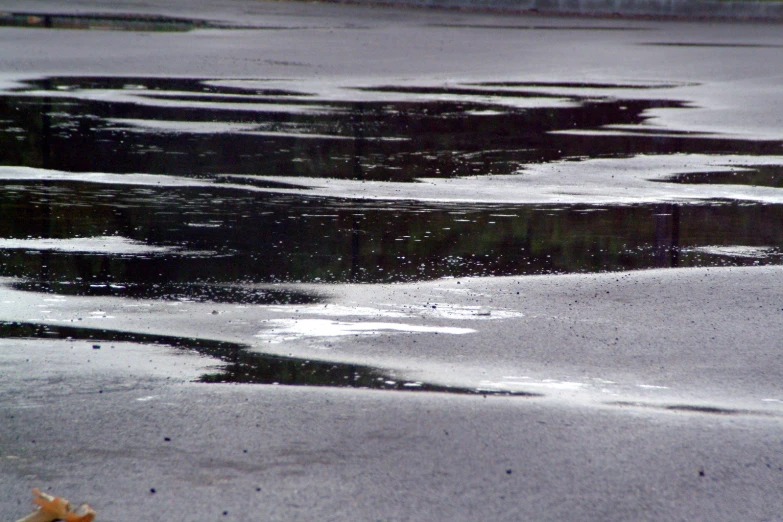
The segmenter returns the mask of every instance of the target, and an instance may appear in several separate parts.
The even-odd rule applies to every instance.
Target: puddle
[[[24,13],[20,12],[0,12],[0,27],[12,27],[70,30],[136,31],[143,32],[184,32],[196,29],[218,29],[239,28],[238,26],[209,21],[153,15],[91,14]]]
[[[581,82],[508,82],[479,82],[471,85],[487,87],[514,88],[536,88],[559,89],[590,89],[621,90],[634,89],[639,90],[662,89],[686,86],[688,84],[678,83],[621,83],[623,84],[611,83]]]
[[[17,322],[0,322],[0,338],[39,339],[60,339],[164,345],[193,351],[220,360],[223,364],[218,372],[202,376],[198,381],[206,383],[243,383],[342,387],[391,390],[439,392],[462,394],[497,395],[508,395],[532,397],[538,394],[523,392],[502,392],[445,386],[401,379],[391,373],[363,365],[336,363],[262,354],[250,351],[242,344],[210,340],[146,334],[119,332],[109,330],[47,325]]]
[[[775,416],[775,414],[768,411],[727,408],[718,406],[704,405],[678,404],[660,404],[640,402],[615,401],[617,402],[606,402],[607,405],[622,407],[643,408],[657,409],[663,411],[698,414],[729,416]]]
[[[673,47],[685,47],[708,48],[737,49],[742,49],[747,48],[751,49],[766,48],[781,48],[783,45],[744,43],[724,43],[692,42],[663,42],[659,43],[643,43],[638,45],[652,46]]]
[[[350,180],[398,183],[414,193],[423,193],[433,184],[420,179],[447,178],[441,187],[500,182],[494,174],[558,185],[567,169],[570,183],[593,183],[595,193],[609,182],[593,172],[640,177],[657,163],[708,165],[743,161],[734,168],[703,167],[704,171],[665,179],[687,185],[688,197],[721,184],[758,185],[770,191],[781,187],[781,166],[770,163],[781,143],[687,134],[645,127],[650,109],[688,110],[689,103],[655,98],[655,92],[682,84],[630,81],[617,85],[583,82],[479,82],[441,86],[361,86],[306,92],[298,82],[276,80],[109,77],[55,77],[22,82],[0,93],[0,165],[11,166],[0,175],[0,275],[24,279],[19,289],[76,295],[270,304],[319,302],[319,296],[275,290],[267,285],[279,283],[391,283],[452,277],[577,273],[694,266],[740,266],[783,263],[783,208],[769,192],[744,203],[713,199],[689,204],[493,204],[347,199],[308,194],[306,176],[337,186]],[[568,197],[569,185],[557,186],[553,198]],[[532,191],[533,185],[508,185],[508,191]],[[350,182],[355,196],[366,183]],[[476,191],[467,190],[463,198],[475,201]],[[633,99],[623,99],[622,92],[635,91]]]
[[[672,85],[632,83],[616,86],[598,84],[494,83],[420,87],[379,86],[314,93],[301,92],[296,82],[146,78],[58,77],[22,83],[16,89],[0,93],[0,165],[24,166],[75,172],[139,173],[202,177],[229,174],[412,182],[419,178],[437,178],[514,173],[527,164],[573,159],[651,154],[697,153],[778,154],[781,143],[699,136],[685,136],[662,132],[604,134],[588,137],[579,133],[614,127],[635,128],[647,121],[650,109],[687,109],[688,103],[661,99],[623,99],[614,92],[596,95],[596,90],[627,89],[652,92]],[[568,94],[546,91],[568,88]]]
[[[706,172],[685,173],[660,181],[688,184],[717,184],[736,185],[759,186],[779,188],[783,188],[783,165],[765,165],[757,166],[735,165],[731,171]]]
[[[51,294],[226,303],[303,305],[298,320],[279,320],[261,333],[257,342],[306,337],[408,332],[468,333],[468,329],[393,323],[379,317],[414,317],[435,320],[513,317],[510,311],[429,304],[424,310],[363,310],[374,322],[324,318],[305,318],[310,305],[326,303],[326,292],[294,290],[278,285],[292,283],[391,283],[478,276],[512,276],[619,271],[671,267],[783,264],[783,204],[776,190],[783,188],[779,141],[756,141],[716,135],[696,135],[646,125],[654,109],[689,110],[689,103],[655,95],[680,84],[629,82],[620,86],[595,83],[496,82],[430,86],[361,86],[306,92],[298,82],[281,80],[58,77],[26,81],[0,93],[0,276],[15,278],[14,289]],[[0,322],[0,336],[11,338],[69,338],[170,345],[218,358],[225,366],[201,381],[333,386],[468,393],[493,393],[404,380],[376,368],[257,354],[239,344],[66,327]],[[477,190],[464,189],[461,202],[421,196],[435,182],[454,187],[494,183],[505,191],[534,192],[543,184],[554,188],[553,201],[573,193],[572,204],[477,203]],[[594,194],[648,192],[661,186],[659,203],[604,203],[585,195],[585,187]],[[358,199],[359,186],[381,186],[390,191],[410,190],[416,196]],[[582,384],[568,381],[534,382],[534,389],[576,391]],[[306,178],[351,188],[321,196]],[[720,185],[735,185],[734,197],[697,197]],[[609,186],[615,174],[637,184]],[[522,183],[502,185],[500,175],[509,175]],[[687,405],[665,408],[708,413]],[[756,191],[740,201],[744,189]],[[520,389],[531,383],[512,381]]]
[[[520,30],[543,31],[646,31],[649,29],[638,27],[606,26],[571,26],[549,25],[508,25],[454,24],[427,24],[427,27],[483,29],[500,30]]]
[[[664,267],[773,265],[783,261],[783,205],[717,203],[685,205],[670,204],[613,206],[475,205],[356,201],[235,190],[221,186],[187,187],[126,186],[57,181],[23,183],[0,185],[0,238],[0,275],[27,280],[20,288],[74,295],[98,295],[274,304],[318,302],[318,296],[296,295],[257,285],[293,282],[406,282],[450,277],[598,272]],[[764,250],[768,255],[750,257],[743,251],[725,250],[737,246]],[[109,249],[92,248],[106,237],[120,238]],[[45,249],[50,245],[72,245],[67,249]]]

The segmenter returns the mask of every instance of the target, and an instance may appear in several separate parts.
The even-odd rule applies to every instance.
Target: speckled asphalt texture
[[[60,338],[0,339],[0,519],[12,521],[31,511],[32,487],[94,506],[100,521],[330,521],[614,521],[645,520],[774,521],[783,517],[783,363],[783,269],[774,267],[667,269],[620,273],[452,279],[394,285],[300,285],[301,290],[323,292],[327,304],[278,306],[151,302],[132,308],[121,298],[53,297],[14,289],[4,279],[0,291],[0,321],[78,326],[241,343],[250,351],[376,366],[402,379],[485,391],[469,394],[252,384],[208,384],[193,381],[223,362],[193,351],[162,345]],[[0,28],[0,81],[5,85],[21,78],[57,75],[115,75],[287,79],[319,93],[368,84],[437,84],[491,80],[558,82],[672,82],[663,96],[691,101],[693,109],[655,112],[654,127],[781,141],[783,42],[778,26],[503,16],[280,2],[68,2],[0,0],[0,11],[145,13],[189,17],[253,26],[245,29],[201,29],[181,34]],[[327,339],[312,333],[325,326],[349,334]],[[574,198],[590,202],[597,194],[576,188]],[[518,396],[490,394],[497,390],[526,393]],[[372,336],[356,325],[373,322]],[[6,169],[4,176],[33,176]],[[645,195],[652,201],[672,194]]]

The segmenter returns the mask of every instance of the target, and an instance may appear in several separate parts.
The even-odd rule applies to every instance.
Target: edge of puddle
[[[781,416],[775,412],[757,410],[742,408],[734,408],[717,406],[702,404],[687,404],[683,403],[672,404],[666,403],[660,404],[635,401],[615,401],[613,402],[605,402],[604,405],[622,408],[636,408],[654,410],[665,412],[732,417],[737,416],[754,416],[772,418],[778,418]]]
[[[525,397],[541,397],[537,393],[499,391],[441,385],[398,378],[390,371],[359,364],[331,362],[259,353],[248,350],[248,346],[240,343],[164,335],[137,333],[16,321],[0,321],[0,339],[37,339],[129,342],[140,344],[167,345],[178,349],[191,350],[219,360],[223,366],[219,372],[202,375],[196,382],[207,383],[224,383],[335,387],[400,391],[435,392],[465,395],[483,395]]]

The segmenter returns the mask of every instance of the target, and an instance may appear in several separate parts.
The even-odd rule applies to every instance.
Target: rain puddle
[[[639,27],[605,26],[576,26],[554,25],[512,25],[470,24],[438,24],[434,23],[426,25],[430,27],[459,28],[501,30],[520,30],[543,31],[646,31],[647,29]]]
[[[224,187],[182,187],[122,186],[94,183],[16,181],[0,186],[0,237],[0,275],[25,279],[16,288],[62,294],[265,304],[318,302],[320,296],[279,290],[269,284],[297,282],[324,283],[376,283],[409,282],[447,277],[580,273],[671,267],[777,264],[783,261],[783,205],[723,203],[679,205],[663,204],[614,206],[476,205],[356,201],[246,191]],[[747,250],[764,250],[765,256],[747,256]]]
[[[720,43],[698,42],[656,42],[654,43],[644,43],[639,45],[652,46],[675,47],[713,48],[740,49],[746,48],[753,49],[763,49],[767,48],[772,49],[783,47],[783,45],[746,43]]]
[[[0,12],[0,27],[14,27],[52,29],[83,30],[135,31],[152,32],[183,32],[203,28],[236,28],[232,25],[200,20],[152,15],[92,14],[65,14],[43,13]]]
[[[328,303],[324,292],[292,290],[289,283],[398,283],[453,277],[585,273],[671,267],[783,264],[783,207],[776,189],[781,189],[780,143],[685,132],[648,125],[653,110],[689,111],[690,103],[662,95],[680,84],[631,82],[623,85],[532,82],[475,82],[471,84],[337,87],[284,80],[58,77],[5,83],[0,93],[0,276],[16,278],[16,290],[72,295],[271,305]],[[6,323],[1,335],[15,337],[46,335],[158,342],[214,354],[229,368],[205,381],[269,382],[456,391],[394,379],[372,368],[257,355],[233,344]],[[499,184],[501,179],[533,180],[512,186],[521,194],[553,185],[551,201],[570,196],[569,204],[477,202],[476,191],[464,188],[460,199],[437,198],[440,189]],[[358,326],[313,318],[296,325],[276,323],[272,341],[309,334],[301,328],[355,335],[396,328],[385,323]],[[642,202],[601,201],[602,188],[616,175],[637,185],[612,185],[615,194],[650,193]],[[373,195],[360,199],[360,188],[384,186],[389,194],[404,187],[410,197]],[[673,174],[645,174],[656,162],[673,166]],[[311,180],[338,188],[334,194],[319,194]],[[435,185],[431,199],[415,194]],[[735,191],[706,192],[725,185]],[[699,193],[738,195],[700,197]]]
[[[736,168],[730,171],[714,172],[701,172],[680,174],[664,181],[687,184],[713,184],[759,186],[779,188],[783,188],[783,165],[743,166],[739,164]]]
[[[759,155],[780,153],[780,143],[682,134],[643,128],[651,109],[687,109],[688,103],[662,99],[640,98],[638,93],[672,88],[671,84],[606,85],[523,83],[456,84],[452,86],[375,86],[304,92],[296,81],[218,80],[146,78],[58,77],[22,83],[0,95],[0,165],[22,166],[77,172],[165,174],[201,178],[224,174],[412,182],[418,179],[516,173],[523,165],[573,159],[680,153]],[[605,128],[623,128],[625,132],[604,133]],[[617,97],[624,92],[635,94],[627,99]],[[583,134],[598,130],[597,136]]]
[[[33,339],[57,339],[162,345],[192,351],[219,360],[222,364],[218,372],[202,375],[198,381],[209,383],[237,383],[345,387],[371,389],[439,392],[459,394],[506,395],[533,397],[538,395],[526,392],[489,390],[454,387],[401,379],[390,373],[374,368],[362,365],[309,360],[257,353],[249,350],[242,344],[211,340],[147,334],[142,334],[95,329],[16,322],[0,321],[0,338]]]

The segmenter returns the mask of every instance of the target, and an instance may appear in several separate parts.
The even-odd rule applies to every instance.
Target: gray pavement
[[[781,501],[780,420],[763,417],[680,413],[651,413],[640,410],[574,408],[532,399],[274,387],[228,386],[207,387],[158,381],[139,384],[134,390],[97,392],[91,382],[79,392],[63,393],[54,390],[23,408],[3,408],[2,513],[10,521],[28,511],[29,486],[41,486],[76,501],[89,501],[99,512],[99,520],[398,520],[602,520],[777,520]]]
[[[0,348],[0,520],[15,520],[29,512],[32,487],[95,506],[99,521],[152,520],[668,520],[779,520],[783,501],[783,396],[780,385],[783,326],[783,276],[779,267],[656,270],[616,274],[454,279],[394,285],[290,285],[326,295],[320,305],[246,306],[73,297],[61,298],[0,287],[0,320],[232,341],[253,351],[379,366],[401,379],[537,395],[508,396],[191,382],[223,364],[195,351],[156,345],[72,339],[3,339]],[[621,84],[667,82],[655,96],[688,101],[693,109],[653,111],[653,130],[707,132],[734,138],[781,140],[781,36],[776,26],[504,16],[276,2],[59,3],[21,0],[0,3],[1,10],[139,12],[198,17],[279,29],[205,30],[172,34],[0,28],[0,79],[6,87],[23,78],[57,75],[144,75],[281,81],[321,97],[343,98],[362,85],[444,85],[492,80],[615,84],[601,95],[650,96]],[[3,167],[0,176],[18,181],[63,174]],[[674,201],[683,196],[666,191],[646,196],[648,201]],[[590,204],[595,195],[577,191],[567,197]],[[618,159],[617,172],[643,168]],[[346,186],[331,196],[351,196],[356,187]],[[73,176],[73,180],[101,182],[100,176]],[[428,197],[448,200],[446,188]]]
[[[783,3],[776,1],[684,0],[498,0],[346,0],[344,3],[393,6],[407,6],[467,10],[504,12],[520,14],[538,14],[567,16],[660,18],[677,19],[753,21],[779,22],[783,20]]]

